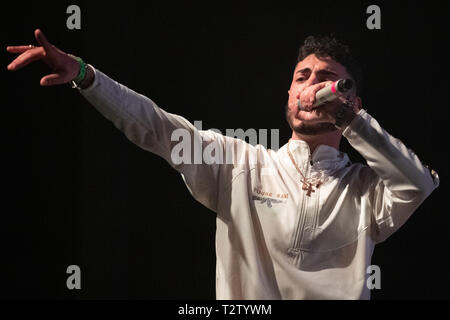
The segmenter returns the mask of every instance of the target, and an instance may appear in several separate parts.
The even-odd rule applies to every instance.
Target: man
[[[402,225],[439,183],[437,174],[423,166],[417,156],[400,141],[391,136],[364,110],[358,92],[361,87],[360,71],[348,48],[332,37],[307,38],[300,50],[299,58],[293,74],[286,111],[286,116],[292,130],[292,139],[277,151],[268,150],[261,145],[253,146],[242,140],[224,136],[213,131],[200,131],[184,118],[165,112],[149,99],[121,85],[78,58],[68,55],[50,44],[39,29],[34,33],[40,46],[16,46],[6,48],[11,53],[22,53],[7,68],[13,72],[36,60],[44,60],[54,72],[41,79],[41,85],[52,85],[73,82],[81,94],[133,142],[142,148],[161,156],[180,172],[193,197],[217,214],[216,249],[217,254],[216,293],[218,299],[370,299],[370,291],[366,284],[366,271],[376,244],[386,239]],[[199,142],[203,148],[214,145],[216,150],[232,161],[195,164],[190,161],[174,162],[172,152],[178,141],[172,141],[172,133],[179,128],[190,133],[192,144]],[[316,92],[337,80],[351,78],[356,85],[346,96],[320,106],[315,105]],[[339,151],[339,143],[342,136],[367,160],[367,165],[351,164],[346,154]]]

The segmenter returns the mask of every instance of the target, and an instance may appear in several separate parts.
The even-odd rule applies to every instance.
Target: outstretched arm
[[[150,99],[133,91],[110,78],[88,64],[86,77],[82,82],[77,84],[82,95],[103,115],[125,134],[128,139],[140,147],[162,157],[173,167],[180,172],[194,198],[215,212],[217,205],[217,197],[220,186],[219,181],[226,182],[223,162],[207,164],[203,162],[202,151],[204,146],[212,144],[217,154],[222,154],[225,158],[226,143],[245,145],[234,139],[229,139],[215,132],[198,130],[187,120],[180,116],[168,113],[160,108]],[[42,86],[47,86],[68,83],[77,77],[80,71],[80,66],[77,60],[49,43],[41,31],[36,29],[35,36],[40,46],[11,46],[6,48],[8,52],[21,54],[8,66],[8,70],[13,71],[19,70],[34,61],[41,60],[51,68],[52,73],[43,77],[40,82]],[[190,149],[182,151],[184,158],[180,162],[180,152],[174,152],[181,143]],[[194,158],[199,158],[196,146],[200,146],[200,163],[196,162]]]

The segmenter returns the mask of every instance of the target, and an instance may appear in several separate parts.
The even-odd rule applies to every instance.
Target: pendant
[[[315,192],[313,185],[311,182],[303,181],[302,190],[306,190],[306,195],[309,196],[311,196],[311,192]],[[316,185],[316,186],[314,187],[319,188],[322,182],[320,180]]]
[[[315,192],[315,190],[313,188],[312,184],[310,182],[306,182],[304,181],[303,183],[302,190],[308,191],[306,193],[307,196],[311,196],[311,192]]]

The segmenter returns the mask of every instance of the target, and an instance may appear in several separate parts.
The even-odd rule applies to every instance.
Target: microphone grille
[[[338,91],[343,92],[345,92],[349,90],[353,87],[353,81],[350,79],[344,79],[340,81],[339,81],[337,85],[337,87]]]

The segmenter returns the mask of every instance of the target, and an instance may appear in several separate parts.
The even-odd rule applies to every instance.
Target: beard
[[[302,123],[302,124],[295,126],[293,126],[289,120],[288,118],[288,120],[289,124],[292,130],[299,134],[304,135],[318,135],[330,132],[336,131],[337,129],[333,124],[329,123],[321,123],[310,125]]]
[[[294,112],[289,112],[288,104],[286,104],[286,119],[291,129],[297,133],[303,135],[318,135],[331,132],[338,130],[334,124],[326,122],[323,123],[309,124],[302,122],[298,125],[293,125],[293,119],[295,116]]]

